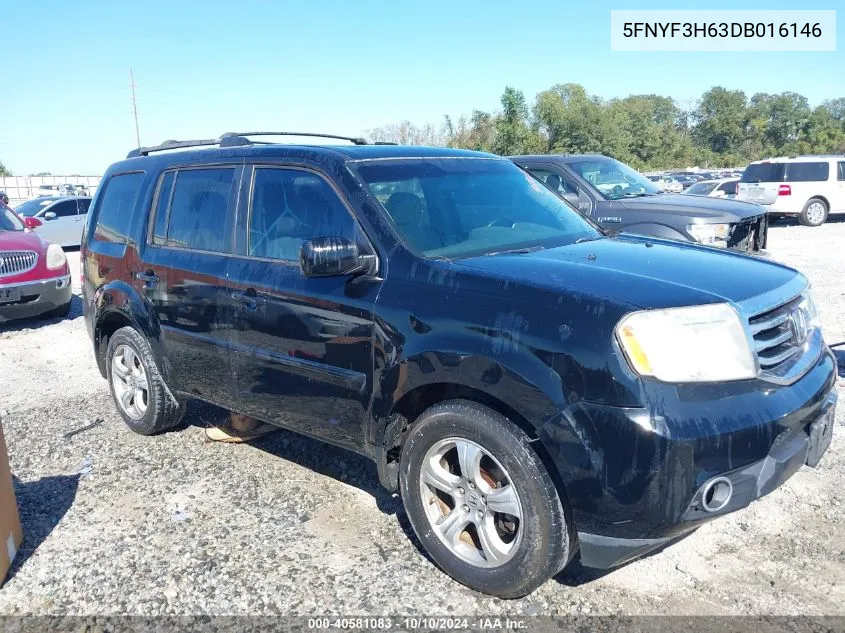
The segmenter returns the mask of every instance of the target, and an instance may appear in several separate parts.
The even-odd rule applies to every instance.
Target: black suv
[[[666,193],[643,175],[621,162],[603,155],[535,155],[510,157],[514,162],[531,172],[576,208],[606,229],[677,240],[696,242],[711,246],[750,252],[763,251],[767,241],[767,216],[765,210],[756,204],[704,196],[694,196]],[[696,181],[691,180],[685,189]]]
[[[356,451],[375,461],[383,485],[400,493],[412,526],[435,562],[462,584],[506,598],[527,594],[578,556],[586,566],[611,567],[640,556],[775,489],[804,464],[815,465],[831,441],[835,400],[835,361],[822,336],[807,279],[795,270],[756,258],[686,243],[633,236],[609,237],[513,162],[488,154],[453,149],[371,145],[356,139],[346,146],[268,144],[253,132],[137,150],[107,170],[92,206],[82,246],[85,316],[99,367],[129,428],[148,435],[177,426],[189,399],[198,398]],[[212,147],[174,152],[192,144]]]

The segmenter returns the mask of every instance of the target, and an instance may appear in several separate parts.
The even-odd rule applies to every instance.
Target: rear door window
[[[162,235],[165,227],[159,223],[164,212],[163,200],[160,195],[157,205],[154,234],[156,239],[168,246],[215,252],[229,251],[230,234],[228,230],[235,178],[235,167],[229,168],[201,168],[180,170],[175,173],[172,193],[166,213],[166,235]]]
[[[112,176],[107,182],[99,200],[99,208],[96,227],[93,238],[98,241],[126,244],[133,211],[144,180],[144,172],[135,172]]]
[[[845,161],[839,161],[838,164],[838,180],[841,181],[845,181]]]
[[[788,163],[786,167],[786,182],[814,182],[827,181],[829,177],[829,162],[797,162],[795,163]]]
[[[748,165],[744,171],[742,176],[740,182],[745,183],[761,183],[774,182],[776,183],[784,181],[784,163],[759,163]]]

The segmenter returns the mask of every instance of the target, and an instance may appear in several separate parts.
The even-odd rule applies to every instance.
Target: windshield
[[[15,209],[16,213],[24,217],[32,217],[39,213],[43,209],[53,203],[51,200],[33,199],[18,205]]]
[[[692,195],[708,195],[718,186],[719,182],[699,182],[689,187],[684,193]]]
[[[4,206],[0,205],[0,231],[24,231],[24,226],[14,212]]]
[[[439,159],[404,159],[363,162],[354,166],[358,174],[384,208],[407,243],[415,250],[429,257],[463,257],[507,251],[568,245],[578,240],[599,238],[601,234],[593,225],[540,182],[509,161],[483,158],[443,158]]]
[[[609,157],[599,157],[597,158],[581,159],[569,162],[567,165],[598,190],[606,199],[615,200],[620,198],[647,195],[655,195],[661,193],[661,189],[638,172],[623,163]]]

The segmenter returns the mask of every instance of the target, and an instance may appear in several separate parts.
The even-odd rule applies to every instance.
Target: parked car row
[[[399,494],[418,540],[443,571],[476,590],[507,598],[526,595],[578,557],[585,566],[610,568],[648,553],[776,489],[804,465],[815,467],[831,443],[836,399],[836,361],[824,341],[808,279],[791,268],[741,253],[765,244],[765,216],[760,206],[730,200],[663,193],[646,177],[606,156],[518,156],[511,159],[449,148],[370,145],[360,139],[332,147],[267,143],[268,133],[227,134],[216,140],[175,142],[134,150],[107,170],[89,211],[81,245],[83,310],[93,353],[123,421],[136,433],[151,435],[176,427],[193,397],[359,452],[375,461],[381,484]],[[649,235],[618,234],[614,229],[640,227]]]

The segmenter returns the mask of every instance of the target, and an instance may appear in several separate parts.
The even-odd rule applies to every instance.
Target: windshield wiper
[[[503,254],[522,254],[534,252],[546,249],[544,246],[536,245],[538,246],[524,247],[491,252],[486,254],[486,256],[491,256]]]

